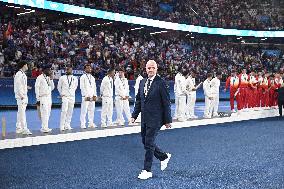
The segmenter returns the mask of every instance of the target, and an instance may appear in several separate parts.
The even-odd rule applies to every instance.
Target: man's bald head
[[[157,74],[157,63],[153,60],[149,60],[146,64],[146,70],[148,77],[148,78],[152,78],[153,76]]]

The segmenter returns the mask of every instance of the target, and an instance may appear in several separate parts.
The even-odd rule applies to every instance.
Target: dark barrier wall
[[[16,102],[14,94],[13,78],[1,78],[0,81],[0,106],[16,106]],[[35,82],[35,79],[29,79],[27,84],[33,88],[28,92],[29,101],[29,105],[34,105],[36,102],[34,86]],[[55,88],[52,93],[52,100],[53,104],[57,104],[61,103],[61,99],[59,97],[59,93],[57,89],[57,84],[58,80],[54,80],[55,86]],[[229,92],[223,92],[224,87],[225,83],[221,83],[220,92],[220,98],[223,99],[229,99]],[[174,92],[173,88],[175,82],[171,81],[169,83],[168,81],[171,98],[173,101],[175,97]],[[135,81],[129,81],[130,89],[130,95],[134,100],[134,87]],[[78,84],[78,87],[76,91],[76,103],[81,103],[81,93]],[[204,96],[203,92],[202,87],[197,91],[197,99],[200,100],[204,100]],[[97,80],[97,91],[99,95],[99,91],[101,80]]]

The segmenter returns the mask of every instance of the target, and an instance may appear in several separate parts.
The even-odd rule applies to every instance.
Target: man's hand
[[[31,86],[27,86],[27,89],[30,90],[33,88]]]
[[[196,91],[198,89],[194,88],[193,87],[192,91]]]
[[[209,97],[209,100],[213,100],[213,97]]]
[[[85,101],[90,101],[91,100],[90,97],[85,97]]]
[[[135,123],[135,119],[133,118],[131,118],[131,123]]]
[[[165,124],[166,129],[167,128],[171,128],[171,124],[170,123],[166,123],[168,124]]]
[[[40,105],[40,101],[37,101],[36,104],[38,107]]]

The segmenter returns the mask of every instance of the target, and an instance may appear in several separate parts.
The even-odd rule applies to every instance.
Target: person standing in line
[[[241,106],[240,97],[238,93],[236,96],[236,93],[238,90],[240,82],[239,81],[239,77],[237,77],[237,72],[234,70],[232,70],[231,74],[232,75],[227,78],[225,87],[224,92],[226,92],[226,89],[229,88],[230,90],[230,101],[231,113],[235,113],[236,112],[234,108],[234,103],[236,97],[237,105],[237,110],[241,110]]]
[[[72,73],[72,66],[67,66],[66,69],[66,75],[60,77],[58,82],[58,86],[57,87],[62,100],[62,106],[60,124],[60,130],[62,131],[66,130],[70,130],[72,129],[71,124],[71,120],[75,102],[75,92],[78,86],[78,81],[77,77],[73,76]]]
[[[41,132],[46,133],[50,132],[53,130],[48,127],[48,123],[51,111],[52,101],[52,93],[51,93],[54,88],[53,76],[52,76],[50,67],[52,66],[46,65],[43,68],[43,73],[37,77],[35,84],[35,91],[37,102],[40,108],[40,116],[42,123]]]
[[[115,104],[117,112],[117,119],[118,125],[124,125],[124,123],[123,112],[124,112],[126,116],[128,121],[128,125],[133,125],[133,123],[131,121],[131,116],[129,104],[129,86],[127,78],[125,78],[125,73],[123,69],[124,68],[120,68],[118,77],[116,77],[114,82],[115,88]]]
[[[186,108],[186,119],[193,119],[197,118],[197,117],[194,112],[195,105],[196,101],[196,90],[197,90],[196,86],[195,77],[196,75],[194,71],[191,71],[191,74],[187,77],[186,82],[187,97]]]
[[[211,84],[212,92],[213,101],[210,108],[209,114],[210,116],[213,115],[213,117],[218,117],[218,113],[219,99],[219,95],[220,81],[221,77],[222,79],[222,74],[221,72],[217,72],[215,77],[211,80]]]
[[[177,84],[179,80],[179,77],[182,77],[182,75],[180,71],[181,71],[181,68],[179,68],[177,73],[175,77],[174,83],[174,87],[175,101],[175,111],[173,120],[174,119],[179,119],[177,118],[181,116],[179,115],[178,114],[179,105],[178,101],[179,103],[179,98],[177,92]]]
[[[14,81],[14,89],[15,97],[17,102],[18,110],[17,114],[16,131],[17,134],[32,135],[32,134],[28,128],[27,126],[26,115],[26,109],[28,102],[28,96],[27,94],[28,92],[27,77],[25,73],[28,69],[28,67],[27,62],[22,61],[18,63],[18,65],[19,71],[15,74]]]
[[[114,126],[112,119],[113,113],[113,80],[115,73],[115,69],[111,68],[107,71],[107,74],[103,79],[101,83],[100,90],[100,94],[102,98],[102,102],[101,121],[101,127]],[[106,121],[108,121],[108,124],[106,124]]]
[[[262,99],[263,99],[263,83],[264,77],[263,79],[263,74],[262,72],[258,72],[258,77],[256,78],[257,80],[257,94],[258,92],[257,99],[257,107],[259,111],[262,108],[260,107],[264,107],[264,103]]]
[[[248,105],[250,109],[256,110],[258,95],[257,87],[257,83],[258,83],[255,76],[255,72],[252,70],[249,76],[248,95],[247,93],[248,99]]]
[[[182,70],[182,72],[180,76],[178,78],[176,82],[176,87],[177,103],[178,104],[177,109],[177,120],[181,122],[187,121],[186,120],[186,93],[187,95],[186,86],[186,75],[188,74],[186,70]]]
[[[239,76],[240,83],[238,91],[238,93],[240,96],[240,100],[239,100],[241,104],[241,109],[245,111],[248,111],[248,94],[249,94],[248,90],[249,78],[247,74],[247,70],[245,69],[243,69],[241,74]]]
[[[204,81],[203,86],[204,93],[205,99],[204,117],[205,118],[211,118],[210,111],[209,113],[211,105],[213,102],[213,96],[212,91],[211,82],[213,75],[210,73],[207,74],[207,79]]]
[[[138,76],[136,80],[134,88],[135,90],[135,98],[138,93],[139,87],[139,83],[140,85],[141,79],[142,81],[144,77],[141,75],[143,75],[142,71],[143,72],[142,70],[141,72]],[[139,114],[136,120],[137,123],[140,123],[141,121],[141,114]]]
[[[160,129],[164,124],[168,128],[170,128],[172,123],[171,110],[170,95],[165,82],[161,77],[157,75],[157,63],[153,60],[149,60],[146,65],[146,70],[148,78],[143,79],[140,83],[139,89],[136,98],[134,110],[132,114],[132,120],[133,124],[141,111],[141,130],[142,142],[146,151],[145,153],[144,168],[138,176],[138,178],[143,180],[148,179],[152,177],[151,166],[152,168],[153,156],[155,156],[161,163],[161,171],[165,170],[171,157],[171,154],[163,152],[155,143],[155,140]]]
[[[88,127],[91,128],[97,127],[94,123],[95,101],[96,103],[97,95],[96,82],[94,77],[91,75],[92,71],[92,68],[90,64],[86,64],[85,66],[84,64],[84,69],[85,73],[80,77],[80,86],[82,98],[81,111],[80,117],[81,127],[82,129],[86,129],[86,115],[88,112]]]

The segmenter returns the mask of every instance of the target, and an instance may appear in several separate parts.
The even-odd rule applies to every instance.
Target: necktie
[[[147,88],[146,95],[147,95],[150,88],[151,82],[150,78],[149,80],[148,78]]]

